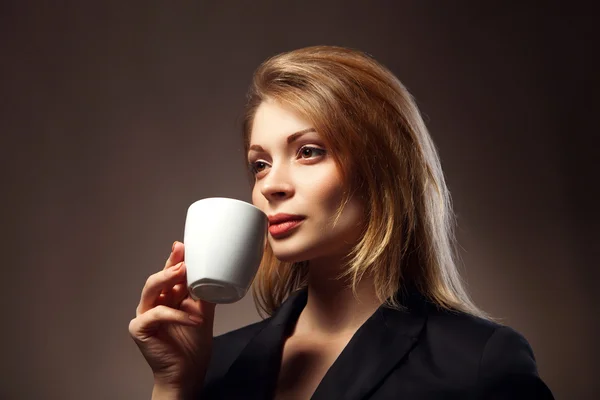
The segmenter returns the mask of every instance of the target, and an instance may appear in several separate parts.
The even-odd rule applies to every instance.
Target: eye
[[[326,151],[327,150],[319,148],[310,146],[304,146],[299,149],[298,154],[299,157],[305,159],[313,158],[313,157],[325,155]]]
[[[268,165],[266,162],[262,161],[258,161],[254,162],[250,162],[248,167],[251,172],[256,175],[257,174],[261,172],[265,169],[266,169]]]

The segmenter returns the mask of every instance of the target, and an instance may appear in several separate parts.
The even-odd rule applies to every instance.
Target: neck
[[[356,296],[351,287],[349,279],[339,280],[338,276],[341,269],[341,261],[335,262],[331,260],[314,260],[309,263],[308,282],[308,296],[307,303],[298,320],[295,331],[296,334],[321,335],[325,337],[337,336],[346,334],[353,335],[358,329],[375,311],[382,304],[377,298],[372,280],[365,278],[357,285]]]

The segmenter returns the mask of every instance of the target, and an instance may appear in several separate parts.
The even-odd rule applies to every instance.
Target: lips
[[[276,215],[268,217],[269,223],[269,233],[274,237],[282,235],[290,231],[300,225],[304,221],[305,217],[299,215],[287,214],[276,214]]]

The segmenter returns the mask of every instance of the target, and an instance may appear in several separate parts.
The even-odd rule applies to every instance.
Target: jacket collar
[[[401,304],[405,305],[402,311],[381,307],[362,325],[328,371],[312,396],[314,400],[331,400],[335,399],[354,400],[367,398],[372,394],[393,368],[402,363],[410,351],[415,345],[426,322],[426,302],[415,292],[411,292],[401,296]]]
[[[426,322],[426,303],[414,290],[401,295],[401,302],[405,307],[402,311],[381,307],[361,326],[325,375],[311,398],[315,400],[328,400],[339,399],[356,400],[368,397],[395,366],[403,362],[404,358],[416,343],[418,337]],[[228,384],[224,398],[233,399],[267,399],[273,397],[282,354],[284,340],[292,332],[296,322],[307,301],[307,289],[292,293],[274,315],[265,327],[249,343],[240,354],[227,373],[225,380]]]
[[[223,380],[228,383],[221,398],[230,399],[269,399],[273,397],[282,355],[284,339],[292,332],[296,322],[307,301],[307,290],[301,290],[291,294],[268,321],[265,327],[249,342],[229,369]]]

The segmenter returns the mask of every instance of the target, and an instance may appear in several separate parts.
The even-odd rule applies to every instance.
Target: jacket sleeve
[[[478,385],[479,398],[496,400],[507,399],[530,399],[553,400],[554,398],[551,392],[539,376],[533,352],[527,340],[520,334],[511,328],[503,326],[495,330],[486,343],[479,366]]]

